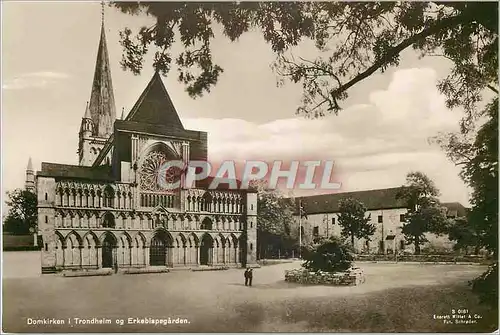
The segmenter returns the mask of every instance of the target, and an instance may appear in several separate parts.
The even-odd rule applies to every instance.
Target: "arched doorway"
[[[204,235],[201,241],[200,250],[200,265],[208,265],[210,262],[210,251],[212,250],[213,246],[213,241],[212,237],[208,234],[204,234]]]
[[[102,267],[105,268],[112,268],[114,263],[114,250],[116,246],[116,240],[112,235],[108,233],[105,238],[102,245]]]
[[[164,266],[168,265],[168,248],[171,244],[171,240],[166,232],[158,232],[151,241],[150,250],[150,266]]]

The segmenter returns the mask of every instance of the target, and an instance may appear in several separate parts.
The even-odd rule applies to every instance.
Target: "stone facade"
[[[392,209],[381,209],[367,210],[366,215],[370,217],[370,223],[376,226],[376,231],[369,241],[365,239],[355,239],[355,248],[357,252],[372,253],[382,252],[386,253],[392,250],[399,250],[408,248],[404,243],[404,238],[401,233],[402,221],[401,215],[405,214],[407,210],[403,208],[394,208]],[[334,212],[329,213],[315,214],[308,214],[307,218],[303,218],[301,223],[303,230],[302,243],[310,243],[316,237],[323,236],[321,237],[341,236],[341,227],[338,223],[338,214]],[[298,228],[299,223],[298,216],[296,216],[294,225]],[[387,236],[396,236],[391,240],[386,240]],[[381,241],[384,241],[383,246]]]
[[[391,253],[404,250],[414,252],[414,245],[407,245],[401,229],[405,221],[406,208],[396,197],[399,188],[385,189],[339,193],[296,198],[297,208],[301,202],[306,215],[301,218],[295,214],[292,229],[299,231],[299,224],[302,228],[302,244],[311,243],[317,237],[341,236],[341,227],[338,223],[338,201],[345,197],[352,197],[362,202],[367,209],[366,215],[370,217],[370,223],[376,226],[376,230],[369,240],[365,239],[355,239],[355,250],[359,253]],[[423,251],[427,248],[448,251],[452,249],[454,244],[445,234],[440,236],[429,233],[425,235],[428,241],[421,246]],[[449,218],[455,218],[464,217],[466,209],[458,203],[442,203]]]
[[[193,185],[185,185],[181,170],[161,170],[164,163],[173,160],[187,162],[191,160],[207,160],[207,133],[184,129],[177,113],[158,73],[156,73],[124,120],[115,120],[115,108],[104,33],[102,28],[90,104],[86,107],[79,134],[79,165],[66,165],[44,162],[35,177],[30,164],[26,183],[38,196],[38,226],[42,241],[42,273],[64,270],[143,269],[154,267],[240,266],[256,264],[257,197],[253,191],[228,190],[223,183],[214,188],[207,187],[213,178],[197,182]],[[169,191],[159,185],[159,174],[168,182],[180,181],[180,186]]]

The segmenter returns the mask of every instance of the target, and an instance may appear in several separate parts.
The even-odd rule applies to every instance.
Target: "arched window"
[[[111,186],[107,186],[104,191],[104,207],[107,207],[112,208],[113,206],[114,195],[114,191]]]
[[[210,218],[206,217],[202,222],[200,229],[205,230],[212,230],[212,220],[211,222]]]
[[[103,228],[115,228],[115,221],[114,216],[110,213],[109,212],[105,214],[103,218],[103,222],[102,224]]]
[[[205,193],[202,198],[203,202],[202,203],[202,211],[206,211],[208,212],[212,211],[211,205],[213,200],[212,196],[208,193]]]

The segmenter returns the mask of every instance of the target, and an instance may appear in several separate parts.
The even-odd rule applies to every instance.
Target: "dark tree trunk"
[[[479,254],[480,250],[480,246],[478,245],[476,245],[474,249],[474,254],[477,255]]]
[[[416,255],[420,255],[420,240],[418,236],[415,237],[415,243],[414,241],[415,247],[415,253]]]
[[[353,250],[354,252],[355,250],[354,235],[355,234],[352,234],[351,237],[351,242]]]

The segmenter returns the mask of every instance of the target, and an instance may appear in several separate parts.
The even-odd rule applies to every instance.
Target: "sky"
[[[334,176],[342,185],[342,192],[402,186],[409,171],[422,171],[434,180],[441,192],[441,201],[457,201],[468,206],[469,191],[458,175],[459,169],[451,163],[439,147],[429,144],[429,138],[441,132],[457,131],[461,110],[447,110],[444,97],[436,90],[436,82],[448,74],[449,64],[441,58],[419,58],[411,49],[403,53],[399,67],[372,76],[352,88],[340,114],[312,120],[294,114],[301,97],[301,87],[290,83],[282,87],[276,87],[276,77],[269,67],[275,56],[258,32],[244,34],[236,43],[231,43],[218,35],[212,45],[215,61],[225,69],[217,85],[202,98],[193,99],[188,96],[183,85],[177,82],[175,71],[163,80],[185,127],[209,132],[209,158],[213,160],[236,159],[290,160],[308,157],[335,161]],[[24,186],[25,168],[31,156],[35,170],[39,170],[42,161],[77,165],[78,131],[90,93],[100,32],[101,8],[100,2],[24,2],[4,1],[2,8],[2,193]],[[152,25],[152,18],[144,16],[128,16],[108,6],[105,10],[105,26],[118,118],[122,109],[129,111],[153,75],[150,60],[139,77],[122,70],[119,63],[122,52],[118,32],[127,26],[136,32],[142,25]],[[315,50],[305,43],[295,50],[296,54],[315,55]]]

